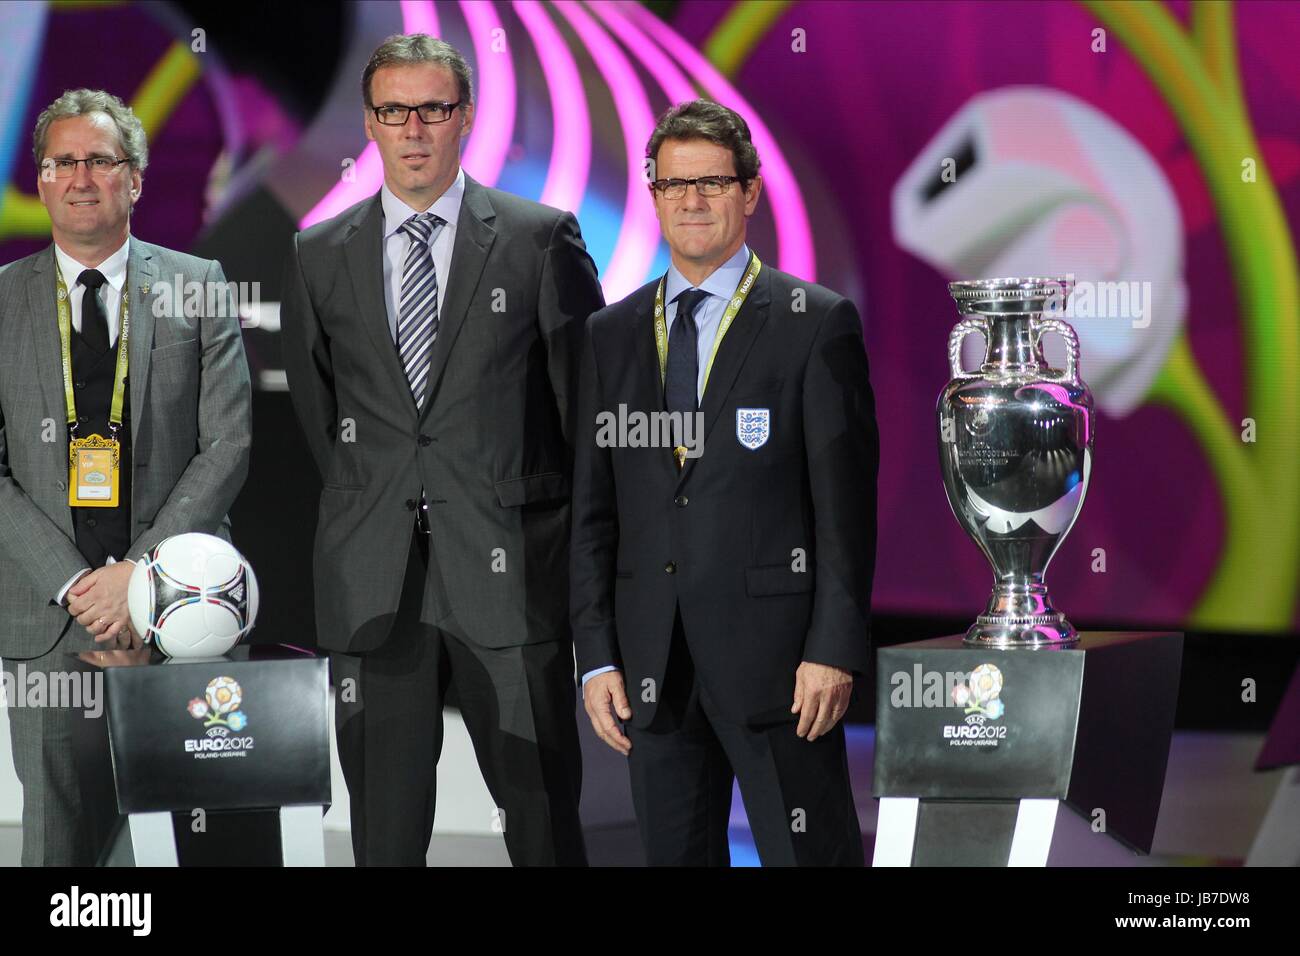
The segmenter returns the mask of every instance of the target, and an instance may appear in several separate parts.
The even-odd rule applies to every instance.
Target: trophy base
[[[970,646],[1004,648],[1061,647],[1076,644],[1079,639],[1078,632],[1061,613],[1021,617],[981,615],[968,630],[963,642]]]

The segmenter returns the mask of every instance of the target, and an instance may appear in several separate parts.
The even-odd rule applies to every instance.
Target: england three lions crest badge
[[[738,441],[745,448],[752,451],[756,450],[766,444],[770,436],[770,408],[737,408],[736,432]]]

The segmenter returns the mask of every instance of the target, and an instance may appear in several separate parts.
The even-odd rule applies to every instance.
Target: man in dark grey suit
[[[169,535],[198,531],[230,538],[228,511],[246,476],[251,435],[251,389],[238,320],[220,265],[145,243],[130,235],[130,212],[141,193],[147,150],[142,124],[119,99],[101,91],[73,90],[58,98],[38,119],[34,135],[40,197],[50,216],[53,246],[0,269],[0,652],[10,688],[19,692],[40,673],[52,689],[68,655],[98,647],[140,647],[126,608],[126,589],[135,560]],[[93,865],[100,840],[81,792],[71,744],[80,709],[52,699],[43,706],[8,708],[16,769],[24,791],[22,862],[26,865]],[[115,436],[120,445],[117,505],[90,507],[95,488],[70,482],[69,443],[92,435]],[[207,293],[196,316],[158,300],[178,278],[220,295],[215,316],[206,311]]]
[[[452,46],[424,35],[390,37],[375,51],[362,77],[366,131],[384,161],[382,192],[299,234],[287,269],[281,315],[289,390],[324,482],[315,541],[315,586],[319,645],[331,653],[340,757],[350,796],[353,847],[357,864],[423,864],[432,832],[443,707],[449,686],[455,693],[496,809],[488,808],[515,864],[584,864],[585,852],[577,813],[581,774],[571,640],[567,618],[567,542],[576,378],[583,322],[604,300],[574,216],[480,185],[459,168],[459,149],[475,118],[469,67]]]

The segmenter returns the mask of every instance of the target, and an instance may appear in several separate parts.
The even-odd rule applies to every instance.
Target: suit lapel
[[[146,399],[150,362],[154,337],[155,319],[153,310],[154,286],[158,277],[159,264],[148,247],[132,237],[129,244],[128,267],[123,293],[128,294],[129,319],[128,366],[132,425],[130,437],[133,459],[147,406]],[[173,301],[179,309],[183,300],[183,289],[172,289]]]
[[[60,422],[66,422],[67,412],[55,297],[57,293],[56,274],[53,244],[34,260],[27,282],[27,309],[32,321],[31,333],[35,341],[37,367],[36,373],[45,401],[44,408],[57,409]]]
[[[31,333],[34,340],[36,357],[35,375],[44,400],[43,408],[52,412],[61,427],[66,423],[67,413],[55,297],[57,293],[56,270],[53,244],[33,261],[27,283],[27,312],[31,319]],[[54,473],[63,482],[68,478],[68,447],[60,430],[58,441],[49,447],[57,449],[52,462]],[[53,519],[70,539],[74,532],[70,508],[61,508]]]
[[[657,281],[651,288],[651,295],[633,317],[635,361],[635,373],[637,385],[636,403],[633,407],[644,408],[648,414],[665,411],[665,398],[655,342],[654,323],[654,291],[658,286]],[[663,449],[651,449],[669,478],[675,480],[679,477],[671,452]]]
[[[439,326],[435,342],[423,409],[424,414],[428,413],[447,364],[450,352],[466,320],[468,310],[496,237],[496,231],[492,223],[496,215],[484,187],[466,173],[464,193],[456,229],[445,297],[439,312]]]
[[[403,407],[415,413],[415,404],[388,323],[388,309],[383,287],[383,267],[384,251],[382,206],[380,195],[376,194],[372,201],[366,205],[345,241],[345,259],[361,314],[360,320],[384,369],[383,379],[392,383],[399,391]]]
[[[768,318],[771,300],[770,271],[765,267],[760,272],[753,289],[736,317],[718,349],[705,391],[701,410],[704,416],[704,454],[708,454],[708,444],[718,419],[748,354]],[[688,458],[685,466],[681,471],[679,485],[689,476],[699,458]]]

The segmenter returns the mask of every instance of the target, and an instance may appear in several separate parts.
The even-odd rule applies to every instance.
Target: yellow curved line
[[[1218,0],[1202,0],[1192,5],[1191,12],[1192,38],[1201,55],[1211,79],[1241,115],[1249,114],[1241,87],[1237,55],[1237,40],[1231,4]]]
[[[746,61],[757,44],[780,16],[792,5],[792,0],[739,0],[721,21],[706,41],[703,51],[707,59],[725,76],[732,77]]]
[[[146,77],[137,91],[131,106],[149,134],[162,127],[176,107],[201,75],[198,58],[191,50],[187,43],[175,41]]]
[[[130,105],[144,127],[148,139],[152,140],[155,132],[161,128],[201,75],[199,61],[185,42],[175,41],[142,82]],[[0,240],[12,237],[42,237],[50,231],[48,215],[38,196],[23,193],[11,183],[6,185],[0,203]]]
[[[49,232],[49,220],[45,208],[38,197],[21,193],[11,184],[6,186],[3,197],[0,202],[0,241],[10,237],[39,237]]]
[[[1115,31],[1172,109],[1210,189],[1233,274],[1244,341],[1247,374],[1244,414],[1271,429],[1269,435],[1246,451],[1242,437],[1203,417],[1222,415],[1216,398],[1189,378],[1196,360],[1188,353],[1173,352],[1157,398],[1176,408],[1193,429],[1213,465],[1225,513],[1224,541],[1217,566],[1188,620],[1195,625],[1236,631],[1283,630],[1291,625],[1297,600],[1296,576],[1300,561],[1300,487],[1295,484],[1295,462],[1300,459],[1300,434],[1294,426],[1300,393],[1293,370],[1300,364],[1300,277],[1289,223],[1259,147],[1236,73],[1235,28],[1230,4],[1195,5],[1190,34],[1166,5],[1080,0],[1104,26]],[[1253,183],[1242,179],[1242,161],[1258,161]],[[1240,450],[1225,460],[1222,452],[1229,446]],[[1245,456],[1247,469],[1236,467],[1236,458]]]

